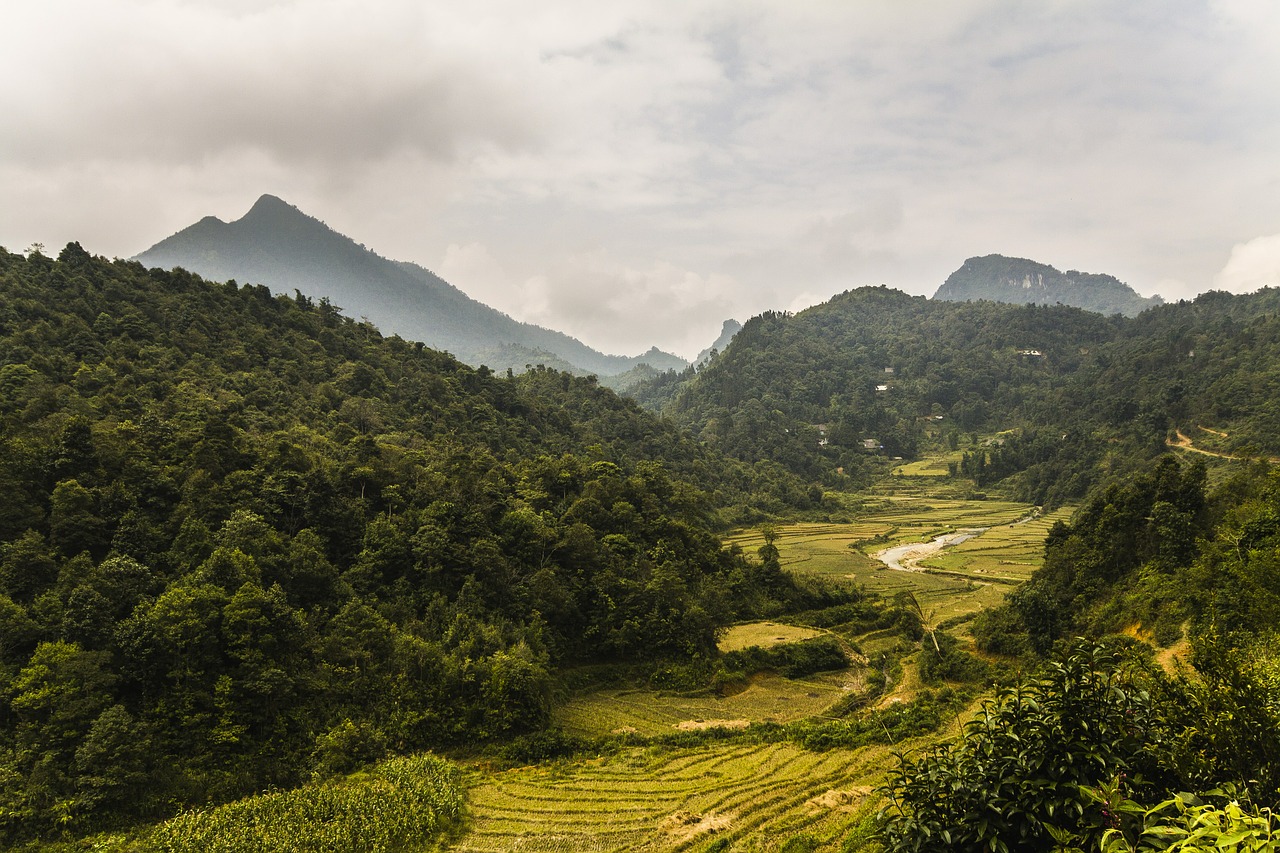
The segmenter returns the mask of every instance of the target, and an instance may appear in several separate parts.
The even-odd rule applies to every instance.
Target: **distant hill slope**
[[[636,357],[606,355],[565,334],[519,321],[470,297],[435,274],[415,264],[385,259],[275,196],[263,195],[243,218],[229,223],[209,216],[140,253],[136,259],[149,267],[184,268],[210,280],[265,284],[278,294],[298,291],[315,299],[326,298],[349,314],[366,317],[382,331],[445,350],[471,365],[485,364],[494,369],[523,368],[527,364],[547,364],[605,376],[621,374],[645,363],[659,370],[684,368],[684,359],[655,349]]]
[[[1144,309],[1164,303],[1159,296],[1144,298],[1126,284],[1109,275],[1084,273],[1073,270],[1064,273],[1051,266],[1026,259],[990,255],[969,259],[940,286],[933,298],[944,301],[989,301],[1019,304],[1062,304],[1108,315],[1117,313],[1134,317]]]
[[[1077,499],[1101,478],[1132,472],[1143,460],[1167,451],[1166,441],[1180,430],[1215,451],[1239,458],[1280,456],[1280,288],[1250,294],[1204,293],[1192,302],[1159,305],[1132,319],[1066,306],[927,299],[880,287],[857,289],[795,314],[771,311],[747,321],[723,353],[699,369],[661,376],[632,390],[633,399],[690,429],[703,442],[747,463],[775,462],[804,477],[842,488],[867,481],[878,456],[911,457],[940,446],[963,452],[955,473],[983,487],[1011,478],[1002,488],[1031,503],[1055,505]],[[983,435],[998,433],[998,441],[979,445]]]

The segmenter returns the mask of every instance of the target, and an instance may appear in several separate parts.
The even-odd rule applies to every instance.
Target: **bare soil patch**
[[[675,724],[674,728],[681,731],[697,731],[718,728],[737,730],[746,729],[750,724],[750,720],[742,719],[727,720],[723,719],[713,719],[709,720],[688,720]]]

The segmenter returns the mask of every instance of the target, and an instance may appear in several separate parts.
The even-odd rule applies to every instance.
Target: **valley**
[[[1277,453],[1272,365],[1280,362],[1280,317],[1274,292],[1151,307],[1131,319],[1054,306],[928,301],[882,287],[851,290],[809,310],[755,316],[705,365],[651,378],[626,399],[596,379],[541,366],[503,375],[353,320],[325,300],[93,256],[71,243],[56,258],[0,252],[0,487],[0,842],[19,851],[379,851],[549,849],[860,851],[1051,849],[1049,839],[1107,853],[1148,848],[1146,824],[1106,815],[1150,813],[1155,828],[1181,820],[1176,794],[1199,797],[1194,819],[1228,820],[1216,786],[1243,785],[1256,830],[1280,796],[1280,713],[1274,627],[1280,617],[1280,484],[1265,461]]]
[[[477,765],[471,776],[472,829],[452,848],[459,851],[746,850],[823,850],[868,832],[868,819],[885,804],[879,790],[890,754],[954,735],[970,712],[957,708],[937,732],[859,747],[811,751],[777,739],[765,726],[842,717],[851,696],[872,695],[866,706],[892,712],[930,688],[921,683],[912,646],[890,630],[857,631],[841,625],[817,629],[774,621],[745,623],[729,629],[719,642],[722,652],[753,645],[772,647],[832,634],[851,650],[852,667],[795,678],[763,672],[728,692],[656,690],[637,685],[589,689],[572,694],[556,711],[555,720],[569,736],[609,744],[601,755],[502,770]],[[918,600],[928,623],[960,627],[1040,566],[1047,528],[1072,514],[1069,507],[1041,516],[1034,507],[1009,501],[958,499],[948,482],[894,477],[863,494],[843,497],[860,508],[858,520],[847,524],[790,523],[768,529],[787,571],[848,581],[886,596],[909,593]],[[928,556],[913,571],[893,571],[875,559],[886,543],[913,542],[947,531],[983,527],[986,532]],[[726,545],[752,551],[766,542],[762,530],[740,530],[726,537]],[[879,660],[894,658],[895,676],[872,692],[867,677]]]

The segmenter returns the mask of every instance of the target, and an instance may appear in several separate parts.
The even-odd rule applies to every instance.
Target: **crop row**
[[[878,760],[856,760],[860,754],[840,749],[816,754],[788,744],[722,744],[694,750],[673,751],[638,750],[630,755],[553,767],[530,767],[496,774],[472,791],[474,822],[457,849],[469,853],[496,851],[682,850],[701,844],[714,835],[732,840],[735,848],[771,849],[789,834],[818,825],[830,830],[851,818],[852,808],[862,803],[879,774]]]

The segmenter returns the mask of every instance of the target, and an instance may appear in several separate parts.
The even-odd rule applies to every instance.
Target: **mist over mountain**
[[[210,280],[265,284],[277,293],[299,292],[315,299],[326,298],[350,315],[367,318],[382,331],[445,350],[472,366],[482,364],[498,370],[539,364],[604,376],[618,375],[645,363],[658,370],[684,368],[685,360],[654,348],[637,357],[603,354],[569,335],[516,320],[474,299],[430,271],[418,265],[384,258],[273,195],[262,195],[243,218],[228,223],[210,215],[139,254],[136,259],[150,267],[182,267]]]
[[[1117,313],[1134,317],[1144,309],[1164,303],[1160,296],[1143,297],[1126,284],[1109,275],[1087,273],[1071,270],[1064,273],[1051,266],[1030,260],[994,255],[970,258],[939,287],[933,298],[945,301],[988,301],[1021,304],[1062,304],[1108,315]]]

